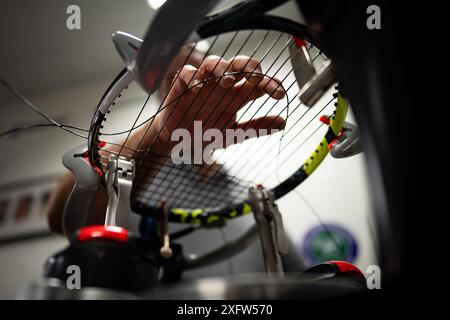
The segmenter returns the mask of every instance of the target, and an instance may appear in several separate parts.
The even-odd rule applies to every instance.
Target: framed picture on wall
[[[49,233],[49,230],[46,217],[47,207],[51,192],[59,176],[60,175],[51,175],[28,180],[24,180],[8,184],[0,185],[0,243],[3,241],[25,238],[30,236]]]

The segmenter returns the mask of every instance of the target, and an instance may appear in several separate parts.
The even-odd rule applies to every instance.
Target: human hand
[[[258,131],[265,128],[269,133],[271,129],[283,129],[286,121],[280,116],[267,116],[260,118],[256,118],[246,122],[236,122],[236,113],[249,102],[266,94],[275,99],[281,99],[286,95],[278,79],[262,75],[262,71],[259,61],[245,56],[238,56],[229,60],[225,60],[217,56],[211,55],[204,59],[202,63],[197,68],[192,65],[185,65],[178,71],[163,102],[163,110],[157,115],[155,124],[158,129],[160,140],[166,143],[170,141],[172,132],[177,129],[183,128],[192,131],[194,121],[201,121],[203,131],[212,128],[217,128],[223,132],[227,129],[254,129]]]

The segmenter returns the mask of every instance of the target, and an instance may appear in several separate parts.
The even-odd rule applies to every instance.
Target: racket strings
[[[251,182],[260,175],[258,174],[257,174],[248,179],[248,177],[252,171],[251,170],[247,170],[247,174],[245,175],[241,175],[241,173],[240,173],[245,166],[248,162],[239,161],[235,161],[231,166],[227,166],[227,170],[232,171],[233,167],[237,164],[241,162],[242,162],[241,168],[232,176],[239,176],[242,181],[246,181],[247,183],[245,188],[243,189],[247,189],[250,185],[254,184]],[[247,150],[243,152],[248,153],[255,157],[259,159],[263,157],[263,155],[259,156],[256,154],[251,153],[253,152],[248,152],[252,145],[248,144],[248,146]],[[278,115],[281,115],[285,109],[287,114],[286,121],[287,122],[289,114],[287,110],[290,102],[288,100],[288,102],[284,108],[282,109]],[[277,100],[275,103],[269,110],[265,115],[264,117],[268,115],[275,105],[281,101],[282,100]],[[293,113],[294,112],[299,109],[299,107],[303,104],[299,103],[294,109]],[[194,191],[195,192],[197,185],[198,187],[198,182],[195,182],[193,186],[192,187]],[[311,109],[309,107],[304,114],[300,117],[300,119],[308,113]],[[287,90],[288,91],[296,82],[297,81],[293,81]],[[239,144],[238,149],[243,147],[244,144]],[[270,135],[268,139],[269,140],[273,137],[275,137],[275,135]],[[299,93],[298,91],[294,96],[293,98],[297,97]],[[317,54],[313,61],[320,55],[318,54]],[[319,113],[323,111],[323,110],[326,106],[320,110]],[[294,127],[291,127],[286,134],[290,131]],[[218,171],[214,173],[213,173],[212,177],[215,177],[214,176]],[[277,141],[274,145],[278,145]],[[288,73],[289,75],[292,71],[292,70]],[[262,105],[258,110],[262,108]],[[265,103],[266,103],[268,99],[264,102]],[[282,137],[279,141],[281,142]],[[283,82],[284,78],[282,81]],[[180,199],[183,200],[185,199]]]
[[[212,125],[213,128],[216,125],[218,120],[222,117],[226,109],[233,101],[237,97],[241,90],[237,90],[237,92],[233,95],[231,99],[225,107],[221,114],[217,117],[215,122]],[[184,168],[183,164],[180,166],[174,166],[174,170],[176,170],[181,174],[173,176],[172,181],[178,178],[182,178],[187,174],[185,173],[183,177],[184,172],[180,169]],[[261,64],[270,51],[281,38],[281,34],[272,44],[268,50],[264,53],[263,57],[259,60]],[[266,38],[267,38],[268,32],[267,32],[262,39],[255,48],[250,56],[252,59]],[[242,49],[245,45],[253,33],[250,33],[244,42],[240,47],[240,48],[233,58],[240,54]],[[199,179],[192,187],[193,191],[199,185],[200,181]],[[232,88],[228,88],[223,94],[222,99],[228,94],[231,89]],[[215,166],[206,166],[206,174]],[[246,64],[242,67],[240,72],[244,71],[250,60],[248,60]],[[200,108],[199,113],[206,104],[208,97]],[[251,71],[251,75],[256,74],[256,67]],[[227,119],[224,124],[226,125],[231,119]],[[271,69],[275,62],[275,60],[271,65],[268,70]],[[209,120],[212,114],[210,114],[205,121]],[[179,187],[177,191],[181,191],[182,184]],[[184,200],[182,196],[178,198],[180,201]],[[249,96],[252,94],[253,90],[247,95]],[[218,130],[222,130],[225,128],[223,127]],[[187,193],[184,193],[185,196],[188,196]],[[195,114],[192,119],[196,118]],[[217,105],[213,108],[213,109],[217,108]],[[248,98],[247,96],[244,100]],[[171,196],[172,194],[168,195]]]
[[[236,32],[226,48],[225,49],[222,55],[223,56],[224,56],[230,47],[232,43],[236,37],[238,33],[239,32]],[[246,39],[243,43],[238,51],[238,54],[246,44],[247,42],[251,37],[253,33],[252,31],[246,38]],[[199,108],[198,112],[200,112],[204,107],[209,98],[209,95],[200,108]],[[266,32],[261,42],[260,40],[261,44],[267,36],[268,36],[269,32]],[[257,50],[259,46],[259,44],[256,49],[252,52],[256,53]],[[184,173],[180,170],[176,170],[180,173]],[[175,175],[173,180],[179,177]],[[216,68],[218,64],[214,65],[214,69]],[[242,72],[245,68],[247,64],[246,64],[242,70]],[[192,119],[195,119],[196,115],[193,116]],[[195,100],[190,103],[192,104],[196,101]],[[232,61],[236,58],[234,57],[233,57]],[[214,85],[216,86],[219,84],[217,83]],[[142,188],[146,190],[146,187]],[[256,69],[252,71],[253,73]],[[227,92],[223,95],[225,96]],[[215,88],[213,88],[212,92]],[[175,109],[176,108],[172,109],[175,110]],[[186,176],[186,174],[183,175]],[[254,55],[253,53],[252,56]],[[161,181],[163,180],[162,178]]]
[[[133,148],[127,146],[131,131],[147,123],[146,133],[157,115],[172,102],[166,103],[168,91],[155,114],[138,125],[138,121],[147,105],[148,96],[130,130],[121,131],[128,134],[120,149],[120,154],[135,160],[142,172],[136,175],[133,191],[133,197],[144,203],[157,204],[161,198],[165,198],[170,207],[205,208],[218,207],[243,201],[246,197],[248,188],[257,181],[267,181],[274,172],[265,170],[265,163],[270,163],[274,158],[279,163],[287,161],[292,155],[287,153],[290,146],[311,125],[313,118],[301,129],[295,129],[312,108],[303,109],[301,102],[292,107],[292,101],[299,97],[299,89],[295,80],[290,82],[295,70],[289,67],[290,55],[286,52],[292,42],[290,35],[280,51],[279,44],[286,34],[265,31],[253,46],[250,40],[257,33],[250,31],[237,44],[240,32],[233,33],[219,56],[224,58],[228,55],[233,58],[244,53],[245,49],[251,48],[247,56],[252,58],[262,54],[258,60],[263,66],[263,74],[270,79],[279,78],[278,83],[285,93],[287,100],[277,100],[264,96],[246,103],[238,113],[231,128],[236,128],[236,124],[242,120],[249,121],[262,116],[261,120],[268,116],[285,114],[285,126],[281,136],[274,134],[263,137],[263,143],[249,143],[248,141],[232,146],[233,152],[227,152],[228,148],[213,151],[213,163],[208,165],[174,164],[169,156],[154,149],[155,139],[143,149],[142,147],[145,134],[141,136],[137,146]],[[221,118],[227,120],[223,126],[216,128],[221,131],[227,127],[227,123],[234,118],[226,113],[225,107],[220,114],[209,114],[203,121],[211,120],[213,129]],[[179,119],[192,124],[208,103],[209,95],[207,96],[193,114],[186,111]],[[213,51],[214,45],[220,43],[220,37],[216,36],[202,58],[202,62]],[[228,106],[239,95],[239,91],[229,95],[229,89],[223,92],[223,99],[227,98]],[[173,100],[174,108],[168,112],[174,112],[182,98],[182,94]],[[322,127],[323,123],[294,150],[296,151]],[[191,90],[195,73],[187,84],[184,93]],[[218,85],[217,77],[212,77],[204,81],[214,81],[212,92]],[[323,54],[319,50],[312,60],[314,61]],[[315,48],[308,44],[307,50],[312,53]],[[185,61],[187,61],[197,44],[195,44]],[[328,105],[327,103],[316,115],[320,114]],[[195,104],[198,95],[191,102],[191,106]],[[277,149],[278,153],[272,156],[271,152]],[[250,73],[258,74],[255,67]],[[240,157],[233,156],[233,153],[244,155]],[[288,142],[282,145],[282,141],[289,138]],[[106,161],[108,156],[102,155],[102,159]],[[248,124],[241,128],[247,130]],[[241,71],[247,67],[248,61]],[[263,62],[269,66],[264,68]],[[258,165],[251,165],[256,161]]]
[[[166,106],[170,105],[174,102],[179,103],[181,96],[174,99],[176,101],[170,101],[169,103],[165,104],[167,98],[171,90],[180,76],[180,72],[178,72],[172,82],[164,97],[159,105],[157,113],[165,108]],[[211,49],[214,45],[219,37],[218,34],[213,40],[212,44],[204,54],[202,58],[202,63],[209,54]],[[197,47],[198,43],[195,43],[191,50],[185,59],[183,65],[185,65],[189,60],[194,52],[196,47]],[[151,122],[142,136],[138,144],[139,147],[143,141],[143,140],[152,124]],[[185,87],[185,91],[188,91],[190,89],[189,87],[192,82],[194,77],[198,71],[197,69],[194,75],[189,82]],[[148,148],[147,147],[147,152],[151,152],[150,151],[156,142],[156,136]],[[158,134],[160,134],[164,127],[163,125]],[[172,113],[168,116],[172,115]],[[154,117],[152,121],[153,123]]]

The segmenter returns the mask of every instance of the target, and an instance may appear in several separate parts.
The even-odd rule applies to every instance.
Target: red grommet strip
[[[306,46],[306,42],[302,39],[297,37],[293,37],[294,43],[295,44],[297,48],[299,48],[303,46]]]
[[[324,115],[322,115],[319,119],[320,121],[327,125],[330,125],[330,118]]]

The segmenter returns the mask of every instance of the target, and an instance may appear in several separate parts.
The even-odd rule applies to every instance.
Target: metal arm
[[[249,202],[252,208],[255,219],[257,224],[260,237],[264,260],[267,275],[269,279],[276,277],[283,277],[283,268],[281,258],[281,256],[288,253],[287,242],[282,222],[282,218],[277,206],[274,201],[273,194],[269,191],[260,186],[257,188],[249,188]]]
[[[65,153],[62,158],[63,165],[72,172],[75,177],[75,184],[66,204],[63,215],[63,229],[65,234],[69,236],[77,230],[86,225],[89,212],[93,203],[98,186],[98,181],[99,177],[97,173],[92,167],[84,156],[86,149],[86,145],[81,145]]]

